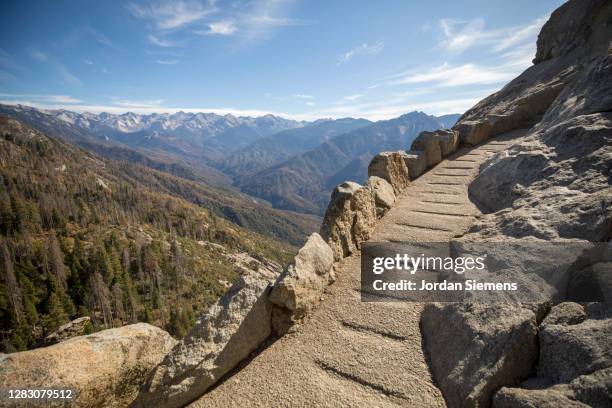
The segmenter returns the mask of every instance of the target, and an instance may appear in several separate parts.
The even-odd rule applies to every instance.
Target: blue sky
[[[354,116],[376,120],[395,117],[414,109],[436,114],[465,111],[481,98],[497,90],[531,64],[539,29],[553,10],[563,3],[559,0],[365,1],[264,0],[260,1],[183,0],[177,1],[54,1],[4,0],[0,8],[0,102],[19,103],[46,108],[63,108],[80,111],[139,112],[201,111],[245,115],[272,113],[299,119]]]

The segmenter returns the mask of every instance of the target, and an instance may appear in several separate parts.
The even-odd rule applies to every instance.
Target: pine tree
[[[52,292],[49,297],[47,307],[47,315],[45,319],[45,326],[47,333],[49,333],[55,330],[60,326],[68,321],[68,316],[63,306],[60,295],[56,292]]]
[[[24,315],[21,289],[18,281],[15,275],[13,262],[7,245],[6,240],[2,240],[0,252],[1,259],[0,264],[3,270],[3,276],[7,294],[9,301],[13,319],[18,324],[22,323]]]
[[[98,309],[102,315],[104,325],[109,328],[112,327],[112,311],[110,301],[110,294],[105,282],[101,274],[96,271],[91,277],[90,282],[92,293],[93,294],[94,308]]]
[[[45,267],[47,272],[55,281],[60,289],[64,292],[67,288],[67,280],[66,267],[64,264],[64,260],[63,253],[59,245],[55,231],[52,230],[47,240],[47,246],[46,263]]]

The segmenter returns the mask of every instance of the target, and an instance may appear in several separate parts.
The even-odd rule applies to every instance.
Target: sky
[[[232,1],[210,0],[57,1],[3,0],[0,9],[0,103],[22,104],[51,109],[119,113],[130,111],[138,113],[187,111],[254,116],[270,113],[297,119],[361,117],[373,120],[389,119],[416,109],[434,115],[463,112],[532,65],[538,31],[562,0],[466,0],[462,1],[356,0],[290,0]]]

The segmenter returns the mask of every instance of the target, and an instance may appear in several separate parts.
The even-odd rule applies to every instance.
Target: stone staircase
[[[445,406],[445,401],[432,380],[424,353],[419,325],[423,305],[416,303],[388,302],[361,303],[360,282],[360,257],[357,251],[336,263],[337,281],[326,289],[318,306],[304,322],[257,354],[252,360],[194,402],[192,407],[263,406],[413,406]],[[481,164],[494,153],[506,148],[510,141],[525,134],[526,130],[517,130],[496,137],[474,147],[463,147],[408,184],[398,196],[394,206],[377,222],[370,236],[371,241],[398,241],[441,242],[464,233],[481,213],[468,196],[468,186],[478,173]]]

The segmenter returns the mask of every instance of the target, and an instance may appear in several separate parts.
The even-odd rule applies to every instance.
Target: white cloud
[[[143,5],[132,3],[128,4],[128,10],[136,17],[152,21],[158,29],[167,30],[176,29],[195,22],[216,11],[213,0],[209,1],[206,7],[199,1],[193,0],[178,0],[174,1],[166,0],[161,0],[151,4]]]
[[[213,22],[208,25],[209,29],[203,32],[197,32],[202,34],[211,35],[230,35],[234,34],[237,30],[236,25],[231,21],[219,21],[217,22]]]
[[[149,34],[148,37],[149,42],[160,47],[173,47],[177,45],[172,41],[161,39],[156,36],[152,34]]]
[[[375,55],[379,53],[383,50],[384,46],[384,41],[379,40],[372,44],[364,43],[340,55],[338,59],[338,64],[346,63],[351,60],[356,56],[361,55]]]
[[[314,96],[305,94],[294,94],[293,97],[299,99],[314,99]]]
[[[89,60],[90,59],[86,59],[82,61],[84,62],[83,63],[87,65],[92,65],[94,64],[93,61]]]
[[[402,74],[394,75],[395,78],[386,84],[390,85],[431,83],[437,87],[447,87],[501,83],[510,80],[517,74],[516,68],[511,66],[491,67],[487,67],[469,63],[456,66],[445,63],[441,65],[422,72],[415,72],[413,71]]]
[[[544,16],[539,18],[532,23],[526,26],[509,31],[493,48],[493,52],[499,52],[526,42],[535,45],[535,40],[543,25],[548,20],[548,16]]]
[[[346,101],[354,101],[366,95],[363,94],[356,94],[352,95],[344,96],[342,99]]]
[[[481,17],[467,22],[461,22],[449,19],[442,19],[439,23],[445,38],[440,45],[451,53],[459,54],[471,46],[481,38],[484,25],[484,21]]]
[[[315,106],[316,104],[316,103],[311,101],[307,101],[305,104],[308,106]]]
[[[179,61],[177,60],[163,60],[159,59],[161,60],[156,60],[156,63],[162,65],[175,65],[179,63]]]
[[[482,18],[478,18],[468,21],[461,21],[450,19],[440,19],[439,25],[444,39],[438,45],[450,54],[460,54],[469,48],[480,46],[488,47],[491,53],[498,53],[518,47],[523,47],[527,45],[535,45],[538,34],[542,26],[548,19],[548,15],[539,18],[523,26],[518,26],[492,30],[484,30],[485,22]]]

